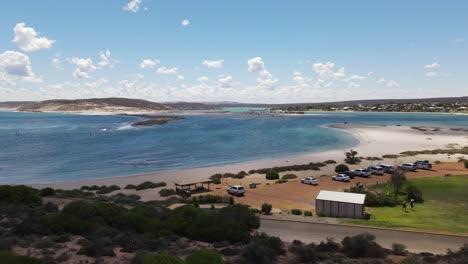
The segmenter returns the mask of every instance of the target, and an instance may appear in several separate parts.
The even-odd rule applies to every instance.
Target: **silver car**
[[[345,182],[349,182],[350,181],[350,177],[346,175],[342,174],[337,174],[339,175],[332,176],[332,180]]]

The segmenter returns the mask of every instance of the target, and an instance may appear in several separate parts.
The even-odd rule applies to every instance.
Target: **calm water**
[[[459,127],[468,126],[468,116],[425,114],[328,113],[322,116],[292,117],[283,117],[275,118],[239,115],[219,116],[214,115],[198,116],[185,116],[184,120],[176,121],[165,125],[145,128],[131,128],[130,124],[139,118],[116,116],[95,116],[37,113],[22,113],[0,112],[0,183],[31,183],[100,178],[137,174],[146,172],[200,167],[291,155],[335,149],[342,149],[355,145],[357,141],[351,134],[321,127],[324,124],[345,122],[363,124],[431,125]]]

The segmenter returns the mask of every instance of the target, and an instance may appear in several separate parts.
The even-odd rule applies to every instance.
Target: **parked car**
[[[371,171],[368,169],[357,169],[352,171],[354,175],[364,177],[369,177],[371,175]]]
[[[233,185],[235,186],[230,186],[227,190],[227,191],[229,194],[237,196],[241,196],[245,194],[245,190],[243,186],[239,185]]]
[[[398,166],[401,170],[411,171],[415,171],[417,168],[416,164],[412,163],[405,163]]]
[[[301,181],[301,183],[313,185],[318,185],[318,180],[313,177],[305,177],[307,178],[302,178]]]
[[[352,171],[345,171],[340,173],[341,174],[343,174],[348,176],[349,177],[351,178],[349,179],[354,179],[355,176]]]
[[[346,175],[342,174],[337,174],[339,175],[332,176],[332,180],[345,182],[349,182],[350,181],[350,177]]]
[[[431,170],[432,168],[432,162],[431,164],[428,160],[425,160],[421,161],[416,161],[415,164],[418,169],[422,169]]]
[[[387,173],[393,173],[394,171],[394,170],[393,166],[386,164],[380,164],[379,166],[384,169],[384,172]]]
[[[371,172],[371,174],[378,175],[383,175],[385,171],[384,170],[382,167],[378,166],[371,166],[368,168]]]

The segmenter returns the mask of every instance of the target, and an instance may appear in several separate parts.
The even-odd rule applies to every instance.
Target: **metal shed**
[[[321,190],[316,199],[316,214],[323,214],[326,216],[335,217],[358,218],[360,219],[364,217],[364,209],[365,194],[358,194],[354,193],[342,192],[329,191]]]

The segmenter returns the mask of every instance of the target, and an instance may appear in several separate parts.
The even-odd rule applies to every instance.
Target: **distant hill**
[[[34,101],[11,101],[7,102],[0,102],[0,109],[15,109],[20,107],[24,105],[35,103]]]
[[[166,110],[173,109],[169,106],[144,100],[123,98],[96,98],[94,99],[61,100],[47,100],[23,105],[17,109],[21,111],[56,112],[142,112]]]

